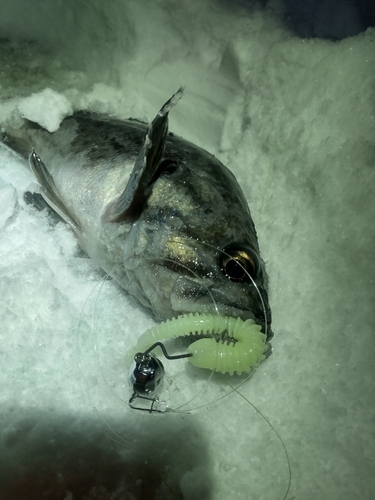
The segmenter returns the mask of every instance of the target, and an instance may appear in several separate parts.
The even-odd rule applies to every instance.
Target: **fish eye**
[[[254,252],[247,248],[230,246],[225,249],[221,255],[220,266],[222,271],[231,281],[238,282],[243,282],[250,281],[249,275],[253,278],[257,277],[259,270],[259,265],[258,260]]]

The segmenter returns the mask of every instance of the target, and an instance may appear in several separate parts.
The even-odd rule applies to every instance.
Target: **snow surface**
[[[375,495],[374,386],[374,157],[374,110],[375,30],[338,42],[298,39],[287,30],[273,11],[274,1],[267,10],[218,0],[179,2],[174,0],[110,2],[1,0],[0,124],[20,125],[20,100],[49,88],[65,96],[75,109],[89,109],[122,117],[152,118],[161,105],[182,84],[187,85],[184,97],[171,114],[170,129],[215,154],[235,173],[249,201],[270,279],[270,300],[273,313],[273,354],[241,388],[240,392],[268,418],[285,443],[291,463],[292,481],[287,500],[373,499]],[[0,499],[184,498],[188,500],[283,499],[288,483],[288,467],[283,449],[273,430],[245,399],[234,393],[189,415],[179,414],[150,415],[130,410],[122,401],[130,396],[122,354],[153,321],[138,309],[134,308],[119,288],[79,251],[70,228],[25,204],[23,194],[34,180],[25,163],[4,149],[0,149],[0,380],[1,386]],[[193,370],[185,369],[169,380],[162,399],[193,408],[229,393],[225,380],[198,375]],[[115,436],[103,418],[121,437]]]
[[[22,117],[37,123],[48,131],[52,133],[58,130],[63,119],[73,114],[73,109],[71,104],[65,96],[58,93],[49,88],[45,88],[42,92],[35,93],[21,100],[18,106],[18,110]]]

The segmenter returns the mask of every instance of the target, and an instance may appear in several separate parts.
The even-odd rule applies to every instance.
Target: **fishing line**
[[[94,346],[95,354],[103,380],[104,380],[109,389],[111,386],[104,372],[98,345],[98,340],[97,336],[98,332],[98,303],[99,297],[105,283],[108,278],[108,274],[100,283],[100,287],[94,303],[94,329],[95,341]],[[239,263],[237,264],[242,267],[244,272],[252,283],[258,294],[261,300],[265,319],[265,328],[267,332],[267,315],[263,299],[255,282],[245,268]],[[162,262],[171,262],[184,270],[186,275],[186,271],[193,277],[199,280],[199,276],[196,272],[180,262],[172,259],[165,258]],[[203,386],[192,398],[179,405],[174,407],[175,410],[180,409],[184,407],[198,397],[201,392],[206,389]],[[220,316],[218,306],[210,289],[206,285],[206,290],[211,300],[215,312],[218,317]],[[231,256],[227,253],[211,245],[205,244],[209,247],[213,248],[216,252],[220,252],[229,257]],[[216,398],[211,402],[206,402],[198,407],[205,406],[220,400],[223,396]],[[254,371],[253,370],[237,387],[237,389],[243,384],[244,384]],[[211,380],[215,369],[213,369],[209,377],[208,381]],[[113,395],[118,398],[118,393]],[[93,293],[96,287],[95,286],[91,293]],[[120,398],[123,403],[124,403],[124,399]],[[112,389],[111,387],[111,392],[115,392]],[[195,408],[191,408],[193,411]],[[111,270],[113,271],[115,267]]]
[[[266,416],[247,398],[238,390],[251,376],[255,371],[255,369],[243,382],[236,387],[233,387],[233,385],[226,381],[225,382],[228,386],[232,388],[232,392],[235,392],[249,404],[253,407],[253,408],[263,419],[267,423],[274,433],[278,439],[283,449],[287,463],[288,471],[288,482],[287,486],[286,491],[282,500],[286,500],[287,497],[290,490],[292,477],[291,465],[289,455],[286,447],[284,442],[279,433]],[[266,310],[263,298],[256,284],[250,275],[244,267],[239,263],[250,279],[253,285],[256,289],[259,295],[262,305],[264,313],[265,323],[265,333],[267,338],[267,332],[268,324]]]
[[[286,492],[283,498],[285,500],[290,489],[291,481],[291,469],[290,460],[284,443],[281,437],[271,423],[254,404],[243,395],[239,390],[249,379],[255,373],[255,369],[236,385],[233,384],[233,379],[231,376],[231,382],[228,381],[229,376],[217,375],[214,370],[210,371],[208,378],[204,381],[200,378],[202,385],[194,395],[185,402],[178,404],[174,404],[174,393],[170,385],[165,389],[166,398],[170,407],[171,411],[178,413],[189,412],[193,412],[204,408],[208,408],[234,393],[236,393],[253,407],[253,408],[266,423],[275,435],[281,444],[287,461],[289,478]],[[98,335],[100,326],[99,299],[105,285],[108,281],[108,274],[98,283],[93,288],[85,302],[84,310],[89,299],[99,287],[98,293],[95,297],[93,321],[94,325],[94,346],[96,363],[99,367],[100,373],[103,381],[114,397],[123,405],[129,409],[129,403],[120,396],[109,382],[101,354],[101,348],[98,339]],[[107,436],[112,440],[123,446],[128,446],[137,451],[139,451],[131,442],[126,440],[121,434],[117,432],[95,405],[94,410],[98,415],[113,435],[113,436],[104,431]],[[267,313],[263,298],[258,287],[251,276],[241,263],[238,263],[242,268],[244,272],[259,296],[263,309],[265,324],[265,332],[267,335],[268,323]],[[211,400],[195,406],[191,406],[192,402],[197,400],[204,392],[204,398],[218,390],[222,390],[224,383],[230,390],[224,394]],[[184,264],[173,259],[166,258],[158,262],[171,262],[177,267],[181,267],[184,271],[184,277],[188,273],[193,279],[202,280],[197,273]],[[207,294],[210,298],[214,312],[216,316],[220,315],[218,305],[209,287],[206,286]],[[230,254],[212,245],[206,243],[204,244],[220,253],[230,257]],[[80,362],[81,375],[84,381],[86,391],[90,399],[88,385]],[[217,383],[208,390],[209,384],[215,379]],[[125,385],[121,388],[130,393],[131,389]],[[187,373],[184,374],[188,381],[193,372],[190,370],[190,375]],[[166,365],[167,371],[167,375],[169,372],[169,365]],[[127,371],[124,363],[124,373]],[[182,387],[178,384],[177,390]],[[201,373],[204,370],[197,370]]]
[[[115,399],[117,399],[123,406],[129,407],[128,401],[125,401],[123,395],[116,390],[107,377],[108,368],[106,363],[103,364],[103,353],[99,343],[98,336],[100,328],[99,325],[99,299],[103,291],[104,286],[108,281],[109,277],[107,274],[100,282],[96,284],[86,300],[83,308],[82,315],[87,307],[87,303],[94,293],[98,289],[94,302],[93,319],[93,334],[96,365],[99,369],[100,375],[106,387]],[[210,401],[206,401],[194,407],[186,408],[186,406],[191,404],[193,400],[197,400],[203,392],[212,394],[212,390],[207,391],[207,388],[212,379],[214,374],[214,370],[210,371],[207,381],[201,381],[204,374],[204,370],[199,370],[199,379],[201,382],[201,386],[197,392],[190,398],[186,401],[177,403],[178,402],[168,401],[168,410],[178,412],[188,412],[205,407],[218,401],[230,394],[230,392],[220,397],[215,397]],[[164,261],[169,261],[182,268],[192,276],[198,279],[199,277],[197,273],[183,264],[171,259],[164,259]],[[125,379],[122,388],[125,392],[131,388],[127,383],[127,370],[125,363],[121,363],[123,367],[122,375]],[[205,287],[213,305],[216,315],[219,316],[218,306],[209,288]],[[82,365],[80,362],[81,375],[85,382],[86,392],[90,392],[89,391],[86,381],[88,375],[83,373]],[[178,385],[172,376],[172,380],[180,395],[182,395]],[[173,375],[181,380],[181,372]],[[106,308],[104,301],[101,301],[102,308]],[[120,370],[116,376],[121,377],[121,365]],[[118,355],[122,358],[124,353],[119,352]],[[238,385],[241,386],[248,378],[248,377]],[[222,386],[218,385],[217,390],[222,390]],[[170,366],[168,366],[168,374],[170,371]],[[115,267],[110,271],[114,272]]]
[[[191,412],[202,408],[210,406],[220,401],[239,389],[243,385],[244,385],[255,372],[257,368],[255,368],[238,384],[236,388],[234,388],[229,384],[227,384],[232,390],[210,402],[208,402],[192,408],[188,408],[187,411]],[[267,339],[268,329],[268,322],[267,313],[263,297],[256,283],[247,270],[242,264],[241,262],[236,262],[242,269],[254,287],[260,299],[263,311],[265,323],[265,334]],[[178,410],[190,403],[200,395],[204,391],[214,375],[219,378],[215,373],[215,369],[213,369],[204,387],[194,396],[189,400],[175,408]],[[169,261],[183,268],[189,272],[199,280],[199,275],[189,267],[175,260],[165,258],[163,261]],[[200,241],[196,242],[211,248],[215,251],[227,256],[229,259],[231,255],[223,250],[208,243]],[[213,303],[216,314],[220,317],[218,306],[209,287],[205,287]]]
[[[205,384],[191,399],[186,402],[175,408],[175,410],[180,411],[185,406],[190,403],[195,399],[206,389],[207,385],[211,380],[214,374],[214,370],[212,370]],[[183,264],[179,262],[172,259],[164,258],[163,259],[164,262],[171,262],[179,266],[189,272],[194,276],[199,279],[199,275],[194,271]],[[206,288],[208,293],[214,305],[215,312],[219,317],[219,311],[215,300],[211,292],[207,286]],[[189,412],[195,409],[187,409],[188,413]],[[201,405],[204,406],[206,405]]]
[[[83,359],[91,360],[90,356],[83,356],[83,351],[92,345],[90,341],[93,337],[93,346],[95,363],[93,367],[99,369],[100,373],[105,385],[106,394],[110,391],[115,398],[119,399],[117,394],[113,390],[106,376],[101,363],[100,349],[98,345],[97,336],[98,331],[97,322],[98,300],[105,284],[110,279],[110,275],[106,274],[101,280],[96,283],[90,292],[85,301],[78,320],[76,339],[76,348],[79,355],[78,364],[86,395],[96,415],[100,416],[101,419],[114,435],[122,441],[115,440],[104,428],[103,432],[112,440],[123,446],[125,445],[140,453],[140,450],[118,433],[115,430],[97,407],[99,401],[93,402],[93,398],[99,399],[98,395],[93,393],[93,384],[89,385],[89,378],[95,376],[95,369],[90,373],[83,366]],[[94,298],[94,303],[91,307],[93,311],[90,310],[90,300],[97,289],[97,293]],[[85,327],[84,323],[86,323],[89,330],[85,336]],[[88,320],[84,320],[85,313],[88,317]],[[92,319],[92,326],[90,326],[90,316]],[[116,265],[111,270],[113,273]],[[123,405],[126,402],[122,401]]]
[[[94,339],[94,347],[96,363],[94,366],[99,367],[100,373],[105,383],[106,389],[111,391],[113,396],[129,409],[129,405],[117,395],[109,383],[104,371],[101,363],[100,350],[97,339],[98,319],[97,315],[99,298],[104,286],[110,278],[110,274],[106,274],[100,281],[96,283],[90,292],[85,301],[81,311],[77,326],[76,343],[77,352],[79,355],[78,364],[86,395],[91,405],[96,416],[105,425],[101,429],[107,437],[112,441],[128,450],[131,450],[138,455],[145,465],[160,481],[169,491],[173,498],[180,499],[180,493],[176,491],[176,488],[168,483],[159,469],[153,465],[144,461],[140,448],[135,445],[129,440],[125,439],[113,426],[97,407],[93,400],[92,389],[88,380],[88,374],[86,373],[82,363],[83,355],[80,344],[80,340],[84,343],[85,339],[79,338],[84,334],[83,330],[85,319],[84,320],[85,310],[89,305],[90,299],[97,290],[97,293],[94,298],[94,311],[91,312],[89,309],[86,314],[93,319]],[[111,270],[113,273],[116,265]],[[91,334],[91,331],[87,333]]]
[[[192,411],[200,409],[206,406],[209,406],[214,404],[231,395],[232,393],[237,392],[243,397],[241,393],[237,390],[240,388],[248,381],[255,372],[256,368],[253,369],[245,378],[245,379],[238,384],[235,388],[230,384],[224,381],[232,390],[213,401],[209,403],[204,404],[200,406],[189,409],[189,411]],[[247,270],[242,264],[241,262],[237,262],[237,265],[239,265],[247,276],[252,284],[256,290],[261,301],[262,306],[264,315],[265,325],[265,334],[267,339],[268,329],[268,321],[266,309],[265,305],[264,300],[257,285]],[[231,255],[215,246],[206,242],[199,242],[225,255],[230,258]],[[210,291],[211,300],[212,299],[215,305],[215,309],[219,315],[217,305]],[[218,379],[219,376],[213,370],[210,376],[210,380],[214,374]]]
[[[231,391],[215,400],[193,408],[187,408],[190,412],[201,408],[210,406],[227,397],[232,393],[236,393],[253,407],[253,408],[267,424],[280,442],[286,459],[288,470],[288,483],[282,500],[286,500],[290,489],[292,475],[289,455],[283,440],[278,432],[265,415],[248,399],[238,390],[249,380],[249,378],[255,373],[256,367],[242,382],[235,387],[225,379],[224,383],[230,387]],[[238,263],[256,290],[260,299],[263,308],[265,327],[264,326],[266,338],[268,331],[268,322],[267,313],[263,297],[256,283],[250,274],[239,261]],[[172,262],[179,265],[196,277],[200,277],[191,269],[181,263],[174,261]],[[207,286],[207,290],[213,302],[215,311],[219,315],[217,304],[209,288]],[[175,409],[180,409],[193,401],[199,394],[199,393],[185,403]],[[217,248],[209,244],[205,244],[229,257],[231,256],[224,251]],[[210,382],[213,376],[216,375],[213,369],[205,385]],[[202,388],[200,392],[205,389]],[[168,259],[164,259],[166,262]]]
[[[290,489],[292,476],[290,458],[283,440],[280,435],[276,429],[265,415],[248,399],[240,392],[239,393],[238,388],[234,388],[227,382],[228,385],[242,398],[249,404],[253,407],[253,408],[266,422],[275,434],[281,444],[286,458],[288,469],[288,475],[289,475],[287,487],[285,494],[282,500],[286,500],[288,494]]]
[[[106,282],[110,279],[111,275],[119,264],[115,264],[109,273],[105,276],[100,284],[99,290],[95,300],[93,318],[94,340],[94,348],[98,366],[102,377],[105,383],[111,392],[113,396],[127,406],[130,406],[123,399],[118,396],[109,382],[103,368],[98,347],[98,310],[99,310],[97,306],[98,304],[100,292],[101,292]]]
[[[77,326],[76,339],[76,347],[77,353],[81,354],[79,342],[80,338],[79,334],[80,332],[80,326],[83,325],[83,317],[85,309],[88,304],[90,298],[93,293],[98,286],[100,287],[99,292],[103,284],[105,279],[109,275],[106,275],[105,278],[96,283],[86,298],[79,317]],[[88,389],[84,375],[84,372],[82,364],[82,358],[78,358],[78,365],[80,370],[81,378],[84,383],[86,394],[91,401],[89,394]]]
[[[212,391],[206,391],[207,385],[212,379],[215,367],[211,372],[208,378],[199,390],[189,400],[179,403],[170,401],[165,405],[168,411],[174,411],[178,412],[185,411],[192,411],[212,404],[231,394],[233,390],[221,396],[205,402],[194,407],[186,408],[192,401],[197,399],[201,395],[203,391],[208,392],[212,394]],[[102,360],[98,346],[98,306],[99,296],[108,277],[106,277],[102,282],[97,296],[95,301],[94,312],[94,318],[95,354],[102,378],[112,393],[114,397],[120,400],[124,405],[129,406],[128,402],[124,401],[123,397],[114,391],[113,387],[110,383],[103,368]],[[169,262],[184,270],[183,275],[189,274],[199,282],[200,278],[195,271],[184,264],[173,259],[164,258],[161,262]],[[260,298],[262,304],[265,320],[265,328],[267,333],[267,314],[262,296],[255,282],[245,268],[239,262],[238,264],[248,277],[249,281],[253,283],[255,289]],[[213,306],[216,316],[220,317],[219,309],[216,301],[209,287],[203,283],[204,286]],[[210,244],[204,243],[207,247],[212,247],[214,251],[230,257],[230,254]],[[254,369],[248,376],[237,385],[237,388],[241,387],[249,378],[254,373]],[[173,375],[181,379],[181,373],[178,372]],[[168,371],[170,372],[171,365],[168,363]],[[199,370],[200,376],[202,376],[202,370]],[[176,382],[172,377],[172,382]],[[151,261],[153,259],[145,259]]]
[[[94,341],[94,347],[96,362],[97,360],[96,366],[99,367],[100,373],[106,385],[106,389],[112,391],[112,389],[104,373],[100,360],[99,350],[97,344],[97,305],[100,293],[102,290],[104,285],[110,277],[108,273],[100,281],[95,284],[86,299],[84,304],[78,321],[76,342],[77,350],[82,357],[82,352],[80,352],[79,337],[81,331],[80,328],[83,322],[83,315],[90,298],[98,287],[99,288],[94,303],[93,319]],[[140,450],[129,441],[119,434],[104,416],[101,411],[93,404],[91,392],[92,388],[89,388],[87,378],[86,380],[87,375],[84,371],[81,360],[79,360],[78,363],[80,370],[81,376],[89,402],[93,405],[93,411],[97,416],[113,434],[117,438],[115,438],[108,433],[105,427],[103,429],[104,434],[111,440],[124,447],[130,447],[134,451],[140,454]],[[116,266],[111,270],[112,272]]]
[[[113,397],[126,407],[129,408],[129,403],[122,398],[115,390],[113,386],[109,381],[106,374],[100,354],[100,347],[98,344],[98,334],[99,330],[98,325],[99,317],[98,319],[99,310],[98,305],[100,293],[108,280],[111,274],[108,274],[102,281],[95,300],[94,306],[93,319],[94,341],[94,346],[95,354],[97,361],[97,365],[100,371],[101,376],[107,388],[111,393]],[[122,374],[125,377],[126,368],[123,359],[123,351],[118,353],[121,358],[123,371],[119,371],[117,374],[119,378]],[[125,384],[121,385],[126,390],[128,387],[128,377],[126,376]],[[97,408],[96,410],[107,424],[108,426],[108,421],[101,414]],[[113,273],[118,264],[116,264],[112,269],[110,273]],[[110,425],[111,430],[113,431]]]
[[[256,283],[248,271],[241,262],[242,261],[236,261],[237,264],[247,276],[252,284],[256,290],[261,302],[264,315],[265,325],[265,331],[266,339],[268,336],[268,327],[267,314],[265,305],[263,297]],[[224,250],[218,248],[213,245],[206,242],[200,242],[202,243],[208,247],[209,247],[225,255],[229,258],[233,257],[229,254],[229,253]],[[251,309],[246,309],[249,310]]]

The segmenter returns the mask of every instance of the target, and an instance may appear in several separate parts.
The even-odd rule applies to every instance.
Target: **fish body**
[[[253,319],[267,329],[268,338],[272,337],[271,314],[268,302],[264,265],[260,257],[256,232],[245,197],[233,174],[211,154],[187,141],[168,132],[168,113],[181,96],[181,89],[164,105],[150,125],[133,120],[121,121],[89,113],[77,112],[63,120],[58,131],[51,134],[35,123],[28,121],[18,130],[8,131],[3,142],[29,160],[46,201],[74,229],[80,245],[91,258],[152,313],[157,320],[165,320],[186,312],[208,312]]]

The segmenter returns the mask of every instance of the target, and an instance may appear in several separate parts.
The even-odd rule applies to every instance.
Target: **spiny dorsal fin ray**
[[[185,89],[181,86],[178,91],[164,104],[150,125],[147,132],[126,187],[116,202],[107,211],[105,215],[106,219],[112,222],[123,220],[134,220],[138,219],[141,213],[144,203],[149,195],[151,186],[154,180],[154,177],[163,154],[168,131],[168,114],[171,109],[181,98]]]
[[[55,184],[53,177],[49,172],[46,166],[34,149],[33,149],[29,157],[29,163],[37,179],[41,189],[42,195],[45,200],[75,231],[79,231],[79,225],[70,212],[64,203]]]

